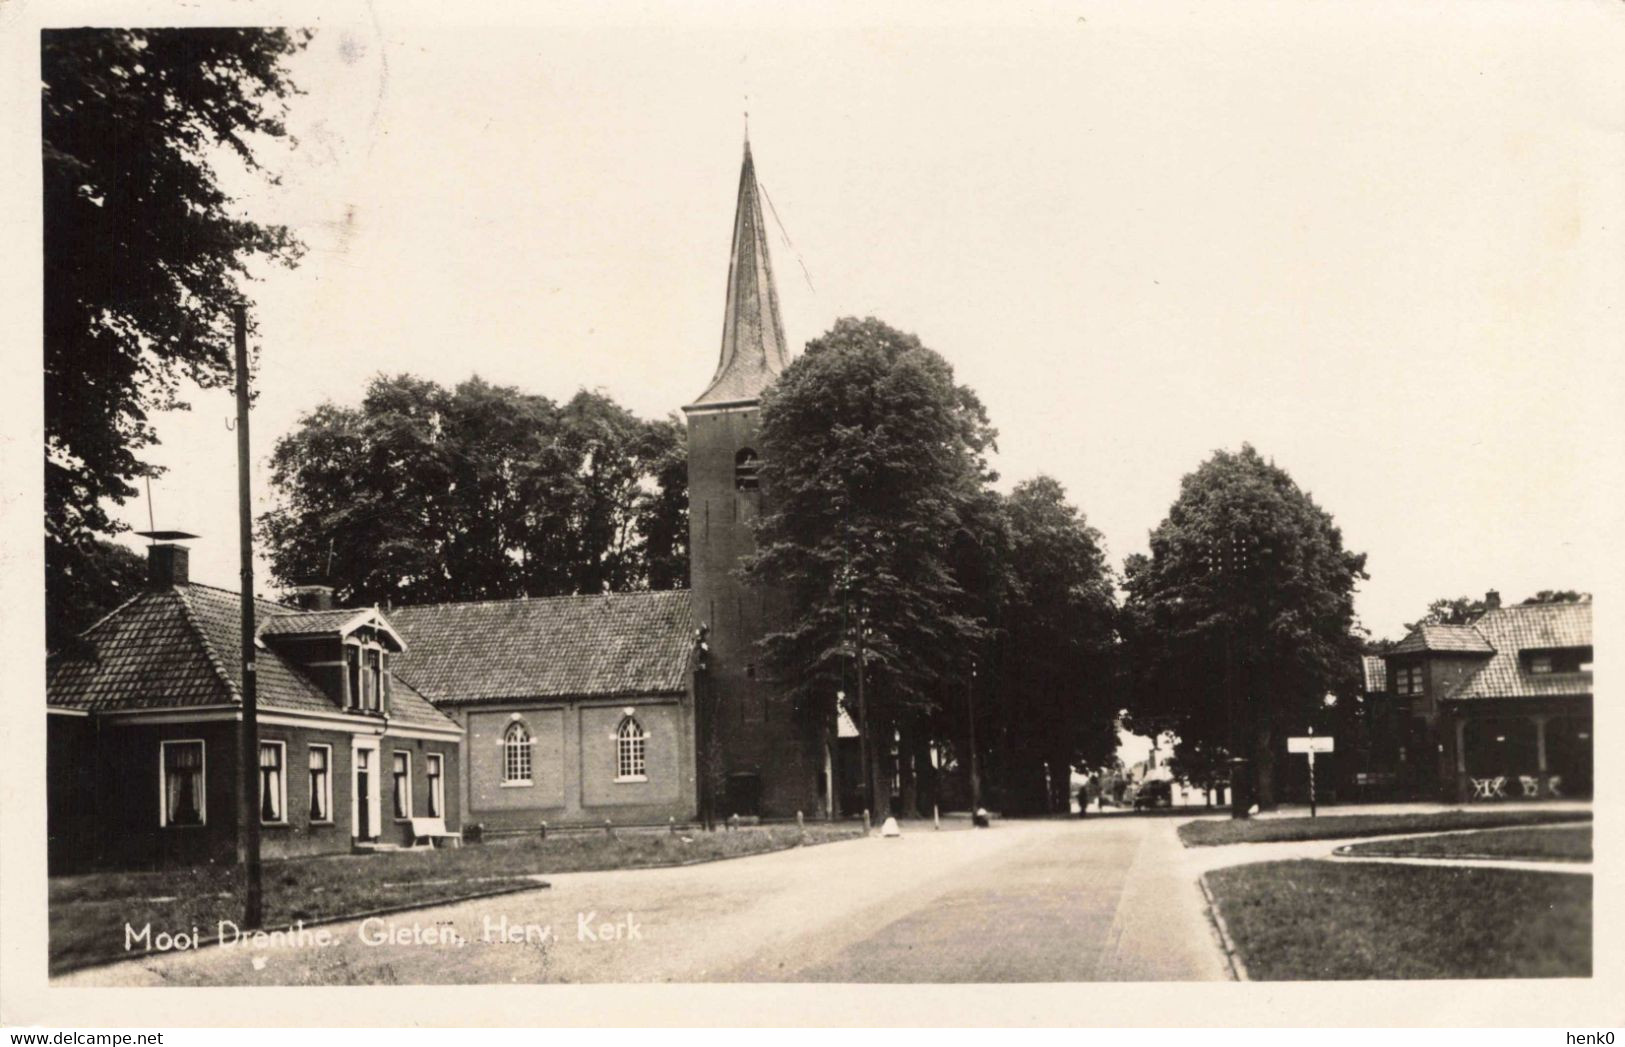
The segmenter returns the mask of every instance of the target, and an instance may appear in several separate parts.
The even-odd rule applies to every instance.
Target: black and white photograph
[[[470,1015],[431,1009],[445,986],[505,986],[521,1009],[474,1023],[545,1024],[552,987],[674,984],[741,1002],[806,991],[799,1024],[984,1024],[1022,988],[1075,986],[1012,1024],[1546,1025],[1625,1020],[1601,986],[1620,965],[1595,806],[1617,776],[1596,736],[1594,607],[1617,601],[1625,328],[1625,5],[1606,2],[860,5],[376,3],[317,6],[202,3],[11,8],[6,137],[20,146],[6,384],[9,666],[6,862],[7,980],[41,987],[7,1000],[7,1026],[75,1021],[46,1002],[116,990],[419,987],[395,1014],[381,1005],[334,1022],[460,1024]],[[1323,988],[1328,1010],[1269,1012],[1257,982]],[[741,1012],[686,1010],[682,1024],[746,1021]],[[1213,1018],[1159,1009],[1171,1000],[1213,1000]],[[635,1024],[678,1021],[646,995]],[[231,1011],[158,1024],[237,1024]],[[161,1015],[163,992],[122,996]]]

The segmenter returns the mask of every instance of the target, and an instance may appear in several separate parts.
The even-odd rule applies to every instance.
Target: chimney
[[[332,586],[316,584],[307,584],[294,587],[287,594],[287,600],[304,611],[322,611],[334,609],[334,590]]]
[[[1486,610],[1491,611],[1498,609],[1501,605],[1501,597],[1498,591],[1493,589],[1486,592],[1485,603]]]
[[[184,546],[171,543],[149,545],[148,552],[148,580],[150,588],[159,589],[189,584],[189,550]]]
[[[161,589],[189,583],[189,550],[177,542],[198,538],[194,533],[170,530],[153,530],[135,533],[152,541],[148,548],[148,586],[153,589]]]

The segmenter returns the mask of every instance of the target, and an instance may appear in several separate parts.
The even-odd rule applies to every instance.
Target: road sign
[[[1334,751],[1334,739],[1329,736],[1315,736],[1310,726],[1311,733],[1306,736],[1288,737],[1288,753],[1306,754],[1308,764],[1308,780],[1311,817],[1316,816],[1317,812],[1315,780],[1315,754],[1320,753],[1330,753]]]

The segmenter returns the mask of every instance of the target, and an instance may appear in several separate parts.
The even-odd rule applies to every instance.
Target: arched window
[[[506,730],[503,743],[504,755],[504,767],[503,780],[505,784],[530,784],[532,776],[532,738],[529,731],[521,721],[515,721],[510,724]]]
[[[743,448],[736,454],[735,465],[735,476],[736,490],[755,490],[758,486],[759,457],[755,451],[749,448]]]
[[[646,736],[644,730],[634,717],[628,716],[621,721],[617,731],[617,779],[643,779],[646,775],[646,765],[645,752]]]

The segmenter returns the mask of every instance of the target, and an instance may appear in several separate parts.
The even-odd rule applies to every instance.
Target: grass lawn
[[[1499,869],[1338,863],[1326,860],[1298,860],[1234,866],[1208,873],[1206,879],[1252,980],[1589,977],[1592,970],[1592,881],[1590,876]]]
[[[1203,846],[1245,843],[1312,840],[1344,837],[1373,836],[1539,824],[1590,822],[1592,818],[1590,811],[1497,808],[1484,810],[1450,811],[1426,814],[1364,815],[1255,819],[1202,819],[1179,826],[1179,835],[1185,846]]]
[[[804,836],[793,826],[748,827],[734,832],[621,831],[615,838],[599,833],[499,838],[454,849],[388,852],[266,862],[263,874],[266,929],[345,917],[383,908],[427,905],[483,892],[536,885],[528,877],[540,874],[646,867],[729,858],[860,836],[861,827],[839,824],[808,824]],[[50,971],[56,973],[125,954],[125,926],[189,934],[194,926],[205,939],[216,933],[219,920],[241,921],[241,873],[235,865],[190,867],[148,872],[109,872],[51,878],[49,885]]]
[[[1346,853],[1356,856],[1488,858],[1571,861],[1589,861],[1593,859],[1592,827],[1586,826],[1551,828],[1508,829],[1355,844],[1347,847]]]

